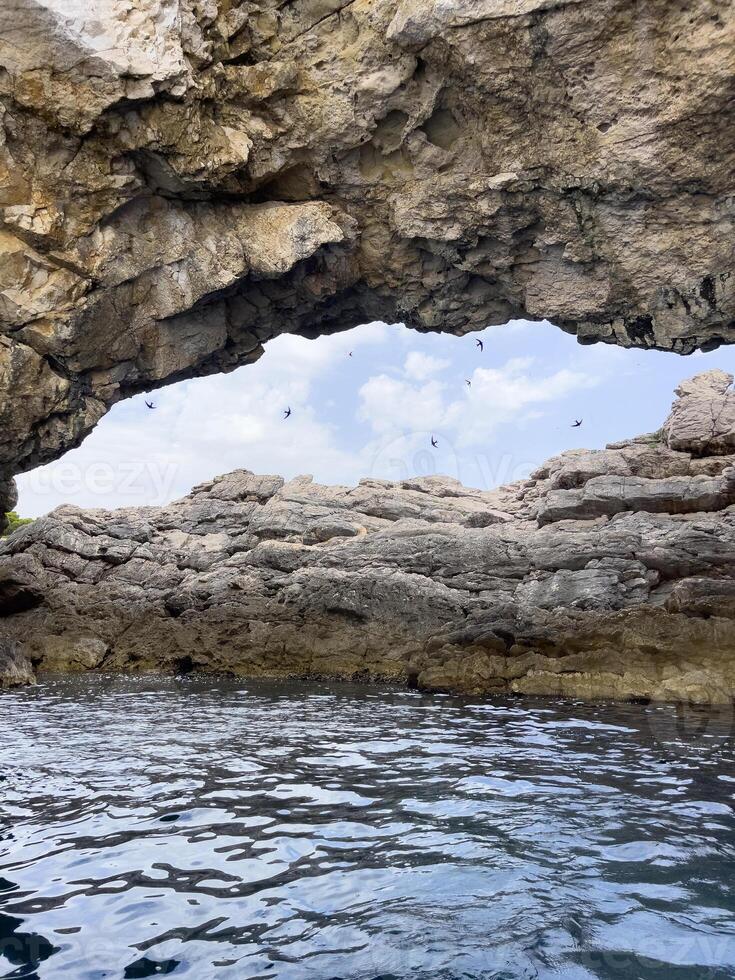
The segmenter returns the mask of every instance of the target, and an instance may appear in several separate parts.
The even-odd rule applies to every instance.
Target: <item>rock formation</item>
[[[8,642],[0,641],[0,690],[34,683],[35,678],[32,664],[23,653],[19,643],[12,641]]]
[[[312,337],[378,318],[459,334],[518,316],[551,319],[586,343],[598,341],[687,352],[734,340],[733,216],[735,8],[714,0],[381,0],[45,0],[3,0],[0,17],[0,494],[9,477],[54,458],[79,442],[116,400],[186,377],[230,370],[260,357],[265,342],[284,331]]]
[[[0,549],[0,642],[20,643],[26,656],[40,669],[203,670],[258,676],[313,676],[385,680],[462,693],[506,692],[727,702],[735,695],[735,455],[726,453],[735,430],[712,425],[711,403],[718,404],[717,419],[735,419],[731,377],[712,371],[686,382],[662,431],[595,451],[571,450],[548,461],[530,479],[488,492],[467,489],[452,479],[437,476],[392,483],[371,478],[352,488],[319,486],[306,476],[289,481],[240,470],[195,488],[189,496],[166,507],[101,511],[64,507],[13,534]],[[684,432],[696,451],[671,448]]]

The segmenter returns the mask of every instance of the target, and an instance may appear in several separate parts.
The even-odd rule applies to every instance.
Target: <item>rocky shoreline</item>
[[[239,470],[195,488],[189,496],[168,506],[108,511],[63,507],[15,533],[0,546],[0,654],[10,665],[0,672],[5,685],[27,682],[35,670],[205,671],[260,677],[318,677],[401,683],[426,689],[476,695],[507,693],[725,703],[735,694],[735,399],[731,376],[715,370],[684,382],[662,430],[596,451],[573,450],[552,458],[526,480],[484,493],[442,476],[392,482],[369,479],[352,488],[320,486],[305,476],[289,481]]]

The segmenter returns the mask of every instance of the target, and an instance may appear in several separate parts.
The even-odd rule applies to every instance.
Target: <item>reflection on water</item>
[[[194,980],[264,978],[447,978],[637,978],[663,980],[735,977],[734,821],[735,761],[730,715],[677,715],[675,708],[510,700],[470,703],[451,698],[344,686],[271,684],[217,680],[79,676],[0,696],[0,976],[84,980],[169,975]]]

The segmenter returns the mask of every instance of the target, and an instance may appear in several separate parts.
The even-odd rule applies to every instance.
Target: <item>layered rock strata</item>
[[[735,7],[712,0],[341,0],[5,0],[0,7],[0,499],[8,477],[44,463],[78,443],[117,400],[182,378],[232,370],[261,356],[264,342],[285,331],[313,337],[379,318],[457,335],[517,316],[549,318],[581,339],[686,352],[734,340],[733,220]]]
[[[289,481],[239,470],[195,488],[189,496],[166,507],[102,511],[63,507],[17,532],[2,545],[0,561],[0,639],[17,643],[38,668],[52,670],[120,670],[225,671],[247,676],[360,678],[470,694],[509,693],[728,702],[735,692],[735,455],[728,453],[735,430],[722,425],[735,406],[731,376],[712,371],[685,383],[662,431],[596,451],[572,450],[551,459],[527,480],[487,492],[469,489],[449,478],[434,476],[393,483],[369,478],[353,488],[320,486],[306,476]],[[697,451],[671,448],[685,438]]]

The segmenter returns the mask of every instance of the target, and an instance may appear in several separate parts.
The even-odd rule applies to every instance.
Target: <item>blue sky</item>
[[[260,361],[230,374],[180,383],[154,393],[155,411],[146,409],[143,395],[119,404],[107,415],[83,445],[56,462],[19,478],[19,513],[35,517],[65,503],[104,508],[160,504],[184,495],[197,483],[236,468],[292,476],[309,472],[320,482],[352,484],[364,476],[399,479],[418,474],[445,473],[482,489],[523,477],[549,456],[574,447],[599,448],[610,442],[657,429],[668,412],[678,381],[716,366],[735,374],[735,347],[689,357],[597,345],[587,348],[549,323],[514,322],[462,338],[419,334],[400,325],[367,324],[351,331],[313,341],[286,335],[269,343]],[[570,428],[575,417],[584,419],[581,429]],[[483,353],[474,345],[478,336],[486,345]],[[293,413],[287,421],[281,416],[288,405]]]

